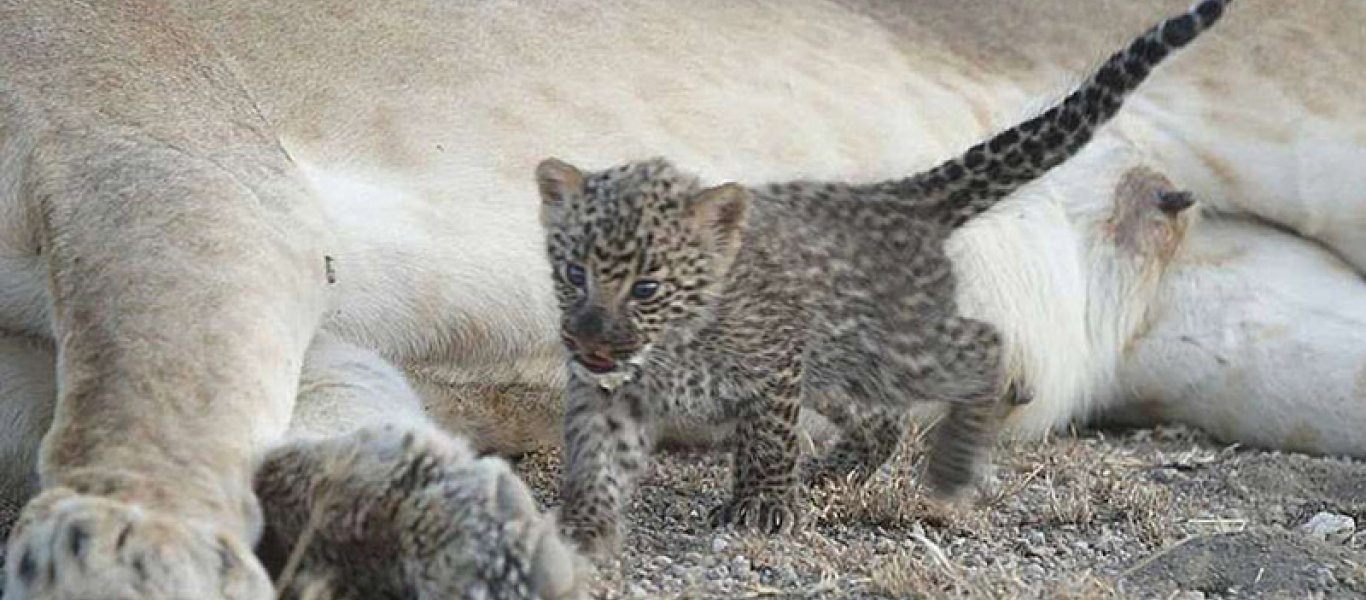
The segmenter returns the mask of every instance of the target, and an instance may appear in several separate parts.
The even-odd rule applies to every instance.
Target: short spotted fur
[[[1078,152],[1158,63],[1217,21],[1228,1],[1206,0],[1135,39],[1056,106],[969,149],[964,154],[910,178],[869,184],[793,182],[749,188],[733,183],[708,188],[660,158],[589,173],[549,158],[536,169],[548,246],[571,369],[566,416],[562,522],[586,551],[603,554],[616,548],[623,504],[652,447],[652,430],[664,419],[736,423],[732,496],[714,515],[716,522],[777,532],[790,530],[798,521],[796,420],[803,405],[823,413],[844,430],[837,447],[808,471],[812,478],[870,475],[888,458],[904,432],[906,406],[913,401],[941,401],[951,408],[937,431],[927,470],[929,487],[949,496],[970,485],[994,441],[996,404],[1005,392],[1000,336],[990,324],[958,316],[953,269],[944,252],[944,240],[959,226]]]

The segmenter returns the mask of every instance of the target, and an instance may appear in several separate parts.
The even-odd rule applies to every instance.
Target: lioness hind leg
[[[41,439],[50,424],[56,395],[55,387],[54,358],[50,342],[20,336],[0,335],[0,428],[0,489],[0,571],[5,563],[4,543],[22,507],[38,490],[36,460]],[[0,572],[0,591],[4,590],[4,577]]]
[[[292,442],[270,454],[256,476],[256,488],[266,508],[269,542],[279,544],[281,592],[286,597],[370,598],[399,597],[415,592],[418,598],[558,599],[582,597],[584,583],[578,559],[560,538],[553,519],[540,513],[528,490],[501,458],[475,459],[465,443],[431,428],[389,426],[368,427],[350,434],[321,440]]]
[[[422,412],[421,403],[400,372],[374,353],[320,333],[307,353],[288,443],[268,453],[254,478],[268,525],[260,553],[268,567],[276,571],[286,597],[370,598],[403,596],[405,590],[416,590],[420,598],[449,598],[470,595],[487,598],[568,598],[577,593],[579,582],[574,556],[561,543],[552,520],[542,516],[526,488],[500,459],[475,460],[464,441],[439,431]]]

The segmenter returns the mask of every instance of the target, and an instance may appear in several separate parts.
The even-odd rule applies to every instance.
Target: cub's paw
[[[837,482],[855,486],[863,484],[871,478],[873,472],[862,465],[832,457],[805,457],[801,464],[801,471],[804,484],[813,488]]]
[[[777,497],[760,494],[736,498],[725,503],[711,512],[711,520],[714,527],[732,526],[737,529],[754,531],[770,534],[788,534],[800,528],[800,521],[797,498],[792,493]]]
[[[620,529],[616,523],[599,519],[574,518],[566,515],[562,520],[561,530],[566,538],[572,541],[579,551],[589,558],[597,562],[606,561],[617,555],[620,550],[621,540]]]
[[[585,592],[585,575],[580,560],[560,538],[554,519],[541,513],[529,491],[500,458],[475,459],[463,443],[436,430],[380,427],[321,441],[291,444],[272,453],[258,472],[255,483],[267,516],[269,552],[280,569],[284,596],[369,599],[379,597],[526,599],[581,598]]]
[[[273,598],[270,580],[246,544],[209,524],[175,519],[142,506],[59,488],[42,493],[27,506],[9,541],[5,600],[36,599],[71,599],[130,600],[147,598],[262,599]]]

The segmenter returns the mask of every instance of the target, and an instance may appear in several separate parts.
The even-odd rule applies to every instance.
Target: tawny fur
[[[270,598],[273,585],[252,549],[261,532],[263,507],[276,519],[311,512],[365,522],[408,548],[367,564],[386,577],[350,581],[342,588],[364,598],[410,588],[431,599],[482,590],[499,598],[579,597],[574,559],[520,485],[497,483],[513,478],[498,458],[480,464],[457,452],[420,458],[438,472],[420,485],[388,485],[380,474],[402,466],[405,456],[380,457],[333,471],[326,442],[294,446],[264,459],[264,492],[259,499],[251,481],[263,454],[283,441],[298,396],[317,418],[335,414],[340,428],[368,415],[419,446],[456,445],[432,430],[402,375],[369,350],[332,348],[331,337],[318,335],[329,299],[331,227],[318,200],[228,60],[182,15],[153,0],[108,4],[0,2],[0,193],[8,267],[4,312],[3,369],[28,369],[5,383],[5,431],[4,518],[14,498],[40,485],[8,535],[4,598],[8,600],[54,598]],[[348,489],[341,508],[294,502],[319,480]],[[385,523],[356,501],[374,496],[393,500],[402,506]],[[326,574],[333,555],[308,554],[305,567]],[[362,450],[377,443],[345,437],[334,444]],[[469,566],[515,558],[508,568]],[[392,402],[381,414],[360,409]]]

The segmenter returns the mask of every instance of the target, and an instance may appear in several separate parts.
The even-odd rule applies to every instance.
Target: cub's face
[[[541,220],[547,235],[548,253],[561,314],[561,336],[574,362],[592,375],[609,375],[642,361],[647,350],[670,331],[681,330],[705,314],[739,248],[748,208],[748,191],[734,183],[700,190],[694,178],[680,173],[662,159],[631,163],[589,174],[557,159],[547,159],[536,168],[541,200]]]

